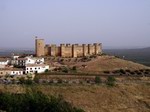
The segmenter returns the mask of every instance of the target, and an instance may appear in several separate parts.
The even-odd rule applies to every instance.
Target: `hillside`
[[[146,69],[150,68],[141,64],[135,63],[131,61],[124,60],[113,56],[109,56],[105,55],[107,56],[99,56],[92,58],[84,59],[80,59],[76,60],[76,61],[72,59],[71,61],[65,60],[64,59],[63,64],[68,66],[71,67],[76,66],[79,71],[82,72],[93,72],[93,73],[105,71],[111,71],[121,69],[139,70],[140,69]]]
[[[132,69],[130,70],[142,69],[147,68],[147,67],[140,64],[134,63],[130,61],[120,59],[112,56],[113,57],[107,56],[104,56],[100,57],[96,58],[98,59],[92,60],[92,61],[87,63],[87,67],[80,70],[85,71],[94,71],[92,72],[97,71],[101,71],[110,70],[110,71],[118,69]]]
[[[40,91],[47,95],[62,95],[65,99],[66,100],[71,103],[77,107],[84,109],[87,112],[149,112],[150,110],[150,91],[149,87],[150,87],[149,79],[139,79],[133,80],[127,79],[127,80],[116,83],[118,84],[114,87],[109,87],[105,85],[94,85],[90,86],[86,85],[76,85],[72,86],[58,85],[36,85],[31,87],[32,89]],[[19,93],[24,91],[31,86],[11,85],[0,85],[0,91],[7,92]]]

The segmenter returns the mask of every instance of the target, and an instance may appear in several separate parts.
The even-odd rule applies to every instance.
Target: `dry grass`
[[[136,63],[129,61],[117,58],[113,56],[101,56],[97,57],[98,58],[91,60],[93,61],[85,62],[79,62],[72,64],[74,65],[67,63],[67,64],[71,66],[76,66],[83,72],[99,72],[108,70],[111,71],[118,69],[128,69],[132,70],[145,69],[149,68],[149,67]],[[87,67],[83,68],[82,65],[87,65]]]
[[[89,86],[85,85],[67,86],[61,86],[39,85],[33,86],[32,88],[36,90],[39,90],[48,95],[63,95],[66,100],[74,104],[75,106],[80,107],[87,111],[88,112],[149,112],[150,110],[150,85],[149,79],[139,79],[141,80],[145,80],[149,83],[137,83],[133,82],[129,83],[121,83],[119,84],[115,87],[110,88],[105,85],[97,85]],[[26,86],[12,85],[0,85],[0,91],[2,91],[9,92],[7,91],[14,92],[24,92],[27,87]]]
[[[103,71],[111,71],[123,69],[127,69],[132,71],[142,69],[150,69],[150,67],[145,66],[141,64],[136,63],[131,61],[124,60],[113,56],[103,55],[105,56],[96,56],[96,58],[92,58],[88,57],[84,61],[80,61],[83,59],[81,58],[55,58],[55,60],[50,59],[46,59],[46,63],[50,65],[50,66],[54,66],[54,67],[58,66],[58,67],[66,65],[64,66],[71,68],[73,68],[71,67],[76,66],[78,72],[83,73],[103,73]],[[63,60],[62,62],[58,63],[57,59],[58,60]],[[90,61],[87,60],[91,59],[90,60]],[[57,65],[56,63],[57,61]]]

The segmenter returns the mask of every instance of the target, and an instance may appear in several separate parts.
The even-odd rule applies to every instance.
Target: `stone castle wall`
[[[81,57],[89,55],[98,54],[102,53],[102,45],[101,43],[87,44],[89,45],[83,44],[82,45],[76,44],[60,44],[60,46],[54,45],[56,44],[46,45],[44,44],[44,40],[42,39],[36,39],[35,43],[36,47],[35,45],[36,49],[36,56],[53,56],[68,57]]]

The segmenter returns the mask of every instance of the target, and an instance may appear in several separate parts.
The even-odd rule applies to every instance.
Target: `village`
[[[79,47],[76,43],[76,45],[72,45],[72,48],[70,44],[65,47],[65,44],[61,44],[60,48],[53,45],[52,45],[48,47],[48,45],[45,46],[44,40],[36,37],[35,42],[35,54],[30,54],[32,55],[26,54],[28,55],[18,54],[18,55],[13,53],[12,52],[11,57],[6,57],[0,58],[0,76],[2,79],[6,79],[6,77],[25,77],[25,78],[30,75],[32,78],[32,80],[35,75],[35,74],[39,74],[47,72],[54,69],[57,71],[56,69],[60,67],[61,66],[66,66],[61,63],[62,60],[61,58],[71,59],[79,59],[76,57],[84,57],[89,55],[90,56],[94,54],[97,55],[102,53],[102,48],[101,44],[96,44],[96,43],[92,45],[90,44],[86,45],[84,44]],[[51,58],[60,58],[57,60],[54,63],[51,59],[47,60],[48,62],[48,63],[44,61],[49,57],[50,59]],[[49,56],[48,55],[47,53],[49,53]],[[61,55],[56,55],[59,54]],[[59,60],[60,59],[61,59],[61,61]],[[51,65],[53,66],[50,66]]]
[[[104,79],[109,76],[113,76],[117,77],[124,76],[122,77],[132,76],[136,77],[139,76],[143,77],[144,76],[149,76],[150,71],[148,67],[143,65],[139,64],[112,56],[107,55],[102,52],[102,44],[87,44],[89,45],[84,44],[80,45],[74,44],[73,45],[69,44],[61,44],[58,48],[55,44],[49,45],[45,45],[44,39],[35,38],[35,54],[16,54],[12,53],[11,56],[7,57],[1,57],[0,60],[0,83],[6,83],[19,82],[19,84],[22,79],[26,80],[30,79],[30,80],[35,82],[35,81],[38,77],[38,81],[52,83],[50,82],[57,83],[62,82],[67,83],[65,82],[78,84],[81,83],[88,83],[92,84],[95,83],[96,78],[105,77]]]
[[[43,73],[44,73],[44,72],[49,70],[49,65],[46,65],[44,59],[45,58],[38,57],[34,57],[31,55],[27,56],[17,55],[12,54],[10,58],[0,58],[0,76],[1,78],[10,76],[13,77],[26,77],[27,75],[31,75],[31,77],[35,75],[33,74]]]

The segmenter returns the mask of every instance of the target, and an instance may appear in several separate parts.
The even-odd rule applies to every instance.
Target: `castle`
[[[80,45],[78,44],[60,44],[60,46],[55,45],[57,44],[45,45],[44,40],[45,39],[40,39],[36,38],[35,43],[35,49],[36,55],[37,57],[44,56],[51,56],[58,57],[56,56],[65,57],[80,57],[97,54],[101,54],[102,52],[102,45],[101,43],[87,44],[89,45],[84,44]]]

